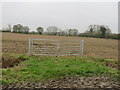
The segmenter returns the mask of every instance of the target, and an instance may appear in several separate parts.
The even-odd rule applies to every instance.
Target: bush
[[[6,30],[0,30],[0,32],[10,32],[12,31]]]
[[[85,37],[89,37],[100,38],[105,38],[118,39],[120,38],[120,34],[108,34],[104,36],[100,35],[102,34],[96,33],[82,33],[77,36]]]

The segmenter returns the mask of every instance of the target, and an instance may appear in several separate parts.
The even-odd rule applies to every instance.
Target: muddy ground
[[[20,64],[20,62],[25,61],[23,60],[28,60],[26,58],[20,57],[17,58],[17,57],[10,55],[4,55],[2,58],[2,68],[8,68],[16,66]]]
[[[13,84],[3,86],[3,90],[6,90],[8,88],[29,88],[27,89],[32,88],[116,88],[111,90],[118,90],[116,89],[120,88],[120,83],[119,83],[115,80],[108,77],[102,76],[98,76],[100,77],[67,77],[60,79],[54,80],[50,80],[47,82],[42,81],[44,82],[29,83],[31,82],[27,83],[25,82]]]
[[[17,57],[13,55],[5,54],[3,54],[2,57],[2,68],[10,68],[16,66],[17,66],[23,61],[28,60],[28,58],[25,58],[21,56]],[[105,60],[103,64],[108,67],[116,69],[120,68],[119,66],[118,68],[118,62],[114,63],[106,61]],[[91,57],[91,59],[95,60],[96,58]]]

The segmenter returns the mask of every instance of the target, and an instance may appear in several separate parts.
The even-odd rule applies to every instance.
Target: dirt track
[[[3,86],[3,90],[6,90],[8,88],[29,88],[27,89],[32,88],[30,89],[35,88],[116,88],[111,90],[118,90],[116,89],[120,88],[120,83],[119,83],[116,81],[112,79],[107,77],[102,76],[100,77],[67,77],[62,79],[52,80],[46,82],[42,82],[30,83],[31,82],[27,83],[25,82],[19,83],[8,85]]]
[[[70,36],[72,37],[64,36],[58,36],[42,35],[29,35],[25,34],[9,33],[2,33],[2,49],[3,53],[7,53],[20,54],[28,54],[28,39],[31,38],[49,39],[53,39],[66,40],[84,40],[85,44],[84,49],[84,55],[89,56],[104,57],[102,58],[116,59],[117,61],[118,57],[118,40],[106,39],[93,38],[83,37],[74,37]]]

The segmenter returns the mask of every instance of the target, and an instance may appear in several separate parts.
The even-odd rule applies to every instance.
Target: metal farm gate
[[[59,40],[43,39],[29,39],[29,43],[28,41],[29,44],[28,49],[29,47],[28,51],[28,55],[38,55],[53,56],[63,56],[74,55],[78,55],[82,57],[83,55],[84,41],[82,40]]]

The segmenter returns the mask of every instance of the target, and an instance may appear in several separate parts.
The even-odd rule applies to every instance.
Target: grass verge
[[[110,68],[112,67],[108,67],[102,62],[114,62],[110,60],[108,60],[97,58],[83,57],[83,58],[71,56],[72,57],[47,57],[43,56],[39,57],[35,56],[15,55],[12,55],[16,58],[24,58],[28,59],[20,63],[19,68],[8,68],[4,70],[3,69],[2,75],[3,73],[2,80],[3,84],[7,84],[19,82],[36,82],[41,80],[45,80],[52,79],[61,78],[69,76],[99,76],[103,75],[104,76],[108,76],[117,77],[118,73],[118,70],[116,69]],[[20,65],[24,66],[25,67],[20,67]]]

